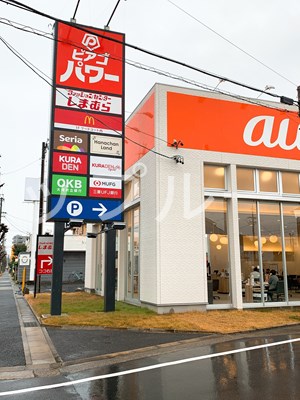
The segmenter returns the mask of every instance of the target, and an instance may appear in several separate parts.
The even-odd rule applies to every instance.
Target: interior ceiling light
[[[271,180],[273,175],[271,171],[262,171],[260,177],[261,175],[261,180],[265,182],[266,182]]]
[[[228,240],[227,236],[222,236],[220,239],[220,243],[223,244],[228,244]]]
[[[220,168],[216,168],[215,173],[215,175],[220,176],[224,176],[224,168],[222,167],[218,167]]]
[[[275,235],[271,235],[269,239],[271,243],[276,243],[278,241],[278,237]]]
[[[218,235],[214,233],[210,235],[210,241],[215,242],[218,240]]]
[[[219,243],[216,247],[219,251],[222,247]]]
[[[261,243],[264,244],[268,241],[267,240],[265,237],[261,237]]]

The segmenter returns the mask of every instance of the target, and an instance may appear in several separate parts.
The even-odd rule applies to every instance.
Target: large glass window
[[[237,168],[236,173],[237,171],[237,189],[240,190],[249,191],[253,191],[255,190],[254,179],[254,174],[255,170],[251,169],[241,168]]]
[[[281,173],[282,183],[282,189],[283,193],[296,194],[300,194],[299,179],[299,174],[294,172],[283,172]]]
[[[225,189],[225,168],[222,166],[208,165],[204,165],[204,186],[205,188],[218,189]]]
[[[207,245],[206,252],[208,279],[212,286],[213,295],[211,295],[213,303],[221,303],[230,304],[230,277],[229,258],[228,243],[227,220],[227,203],[226,199],[215,199],[207,205],[205,212],[206,240]]]
[[[127,278],[126,293],[126,297],[130,299],[139,299],[139,239],[140,209],[136,208],[125,213],[125,218],[127,230]]]
[[[262,192],[278,192],[277,181],[277,172],[268,170],[260,170],[258,171],[259,177],[259,190]]]
[[[300,204],[284,204],[283,207],[284,231],[285,243],[285,255],[286,259],[287,281],[289,297],[290,301],[300,301]]]
[[[246,283],[249,278],[252,271],[259,265],[258,252],[258,232],[257,209],[255,201],[240,201],[238,207],[239,217],[239,228],[240,246],[241,266],[241,270],[242,282]],[[243,291],[243,295],[245,296],[245,291]]]
[[[280,301],[285,300],[285,286],[284,282],[285,270],[285,260],[288,258],[287,253],[286,236],[284,243],[282,239],[282,227],[281,206],[279,202],[256,201],[239,201],[239,223],[242,285],[243,297],[244,301],[249,303],[258,302]],[[273,286],[271,282],[276,280],[276,293],[271,293]],[[271,279],[272,274],[277,276]]]

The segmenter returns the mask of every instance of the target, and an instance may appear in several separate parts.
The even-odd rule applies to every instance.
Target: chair
[[[278,281],[277,283],[276,290],[268,292],[268,297],[270,297],[271,301],[275,301],[274,296],[276,296],[276,301],[284,300],[285,296],[284,287],[284,281]]]

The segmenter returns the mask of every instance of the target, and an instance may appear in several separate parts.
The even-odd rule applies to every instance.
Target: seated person
[[[279,280],[277,274],[276,276],[276,272],[273,268],[270,272],[269,285],[267,294],[268,298],[268,300],[273,301],[273,296],[274,290],[275,292],[277,288],[277,284]]]
[[[250,279],[252,284],[257,283],[259,283],[260,279],[260,275],[258,267],[255,267],[251,273],[250,274]]]
[[[265,274],[264,280],[265,282],[269,282],[270,274],[270,270],[271,269],[267,268]]]

